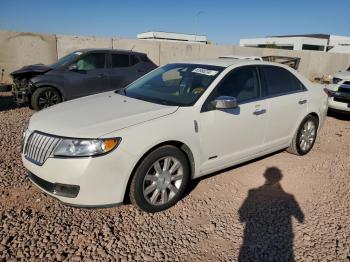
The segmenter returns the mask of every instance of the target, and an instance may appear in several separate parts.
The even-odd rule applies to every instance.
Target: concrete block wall
[[[213,58],[224,55],[262,56],[273,55],[299,57],[301,58],[299,70],[302,74],[310,79],[321,76],[329,75],[346,68],[350,67],[350,54],[332,53],[328,53],[313,51],[300,51],[260,48],[254,48],[226,45],[207,45],[160,41],[154,41],[131,39],[104,37],[82,36],[53,35],[4,31],[0,31],[0,69],[5,68],[5,81],[11,81],[9,73],[25,65],[37,63],[49,64],[54,62],[59,58],[77,49],[90,48],[109,48],[131,50],[147,53],[151,60],[158,65],[163,65],[167,63],[182,60]]]
[[[113,43],[112,38],[107,38],[84,36],[74,36],[60,35],[56,35],[57,47],[57,52],[58,58],[60,58],[78,49],[93,48],[113,48]]]
[[[156,42],[144,40],[131,39],[113,38],[113,49],[117,49],[132,50],[134,51],[146,53],[151,60],[158,65],[160,64],[160,42]]]
[[[54,35],[40,34],[18,32],[0,31],[0,70],[5,69],[3,82],[11,82],[12,80],[9,75],[13,71],[20,68],[25,65],[33,64],[37,63],[48,64],[54,63],[57,59],[56,37]]]

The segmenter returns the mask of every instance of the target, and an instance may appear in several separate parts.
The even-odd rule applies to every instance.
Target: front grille
[[[38,165],[43,165],[52,152],[59,142],[60,138],[37,132],[33,132],[29,137],[24,147],[24,152],[23,152],[26,159]]]

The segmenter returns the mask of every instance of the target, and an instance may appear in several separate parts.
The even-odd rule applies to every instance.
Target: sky
[[[92,1],[84,0],[0,0],[0,30],[28,32],[37,32],[53,34],[60,34],[136,38],[137,33],[149,31],[163,31],[206,35],[211,42],[221,44],[238,44],[240,38],[252,38],[279,35],[318,33],[342,35],[350,36],[349,14],[350,10],[350,0],[236,0],[226,1],[216,0],[206,1],[174,0],[170,1],[146,0],[121,1],[115,0],[96,0]]]

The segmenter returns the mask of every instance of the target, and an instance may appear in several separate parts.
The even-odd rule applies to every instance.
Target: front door
[[[206,173],[223,168],[240,161],[259,152],[262,146],[264,139],[266,127],[267,106],[266,101],[260,99],[261,95],[260,81],[258,72],[256,66],[247,66],[235,69],[227,75],[209,97],[200,115],[199,124],[199,131],[202,154],[202,159],[201,172]],[[238,107],[234,109],[217,110],[208,110],[207,104],[219,96],[231,96],[236,98],[238,102]]]
[[[102,92],[109,90],[108,78],[106,74],[106,53],[88,53],[74,63],[74,69],[72,70],[67,69],[64,75],[65,84],[65,88],[69,99],[85,96]]]

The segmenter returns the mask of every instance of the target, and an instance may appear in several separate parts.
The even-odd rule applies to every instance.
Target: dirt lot
[[[21,133],[24,123],[33,112],[26,108],[16,108],[12,106],[8,94],[0,93],[0,261],[34,260],[38,261],[61,260],[78,261],[102,260],[117,261],[310,261],[350,261],[350,117],[333,114],[327,118],[325,125],[319,135],[314,148],[308,156],[298,157],[284,152],[280,152],[240,166],[192,182],[187,195],[174,207],[164,212],[156,214],[146,214],[129,205],[106,209],[77,209],[64,206],[54,199],[44,194],[29,182],[19,156]]]

